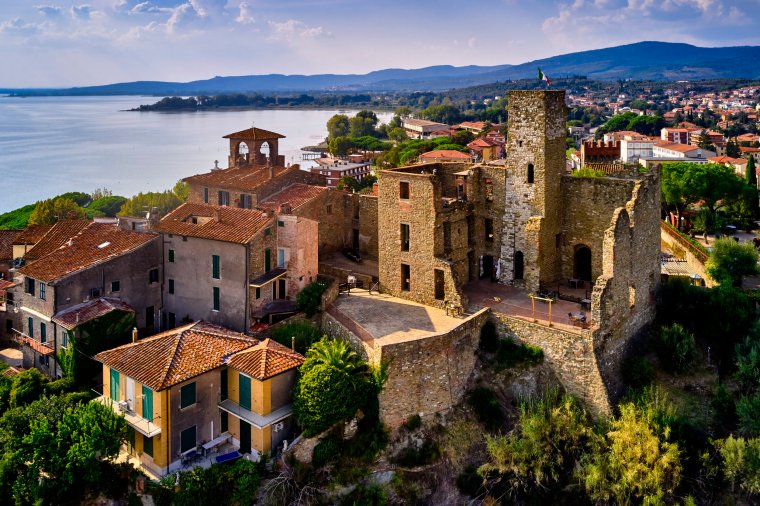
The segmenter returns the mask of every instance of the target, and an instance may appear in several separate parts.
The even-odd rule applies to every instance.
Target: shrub
[[[479,495],[483,489],[483,479],[478,472],[477,467],[469,463],[456,478],[456,486],[462,493],[472,497],[475,497]]]
[[[632,389],[637,390],[648,385],[652,382],[654,375],[654,368],[650,361],[643,357],[638,356],[632,357],[625,360],[622,365],[622,376],[625,383]]]
[[[543,350],[538,347],[526,344],[516,344],[512,339],[502,339],[498,341],[498,346],[495,357],[495,366],[499,370],[523,365],[528,366],[536,365],[542,362],[543,358]]]
[[[285,324],[281,326],[277,326],[272,329],[271,338],[289,348],[292,346],[292,338],[295,337],[295,351],[304,355],[313,344],[320,340],[322,333],[316,326],[309,321],[296,321],[294,322]]]
[[[296,297],[296,301],[298,308],[306,314],[306,316],[310,317],[318,312],[321,301],[321,297],[327,286],[323,282],[315,281],[306,286]]]
[[[486,352],[491,353],[497,351],[499,342],[499,337],[496,329],[496,325],[491,320],[487,320],[481,329],[479,344],[480,349]]]
[[[680,373],[684,372],[694,363],[697,354],[694,336],[678,323],[662,327],[656,341],[656,349],[662,365],[665,369],[673,372]]]
[[[422,422],[421,418],[419,414],[416,414],[409,417],[402,425],[404,429],[410,432],[415,430],[422,426]]]
[[[713,397],[711,401],[711,405],[715,413],[716,419],[723,423],[734,420],[736,413],[736,405],[732,395],[726,388],[724,384],[720,384],[713,393]]]
[[[12,407],[18,407],[29,403],[39,398],[44,392],[45,386],[48,381],[37,369],[28,369],[13,377],[9,400]]]
[[[327,464],[335,461],[340,456],[341,444],[340,440],[336,437],[328,437],[319,442],[313,449],[312,458],[312,465],[316,468],[320,468]]]
[[[427,464],[437,460],[440,456],[440,449],[437,443],[431,439],[427,438],[423,442],[419,448],[415,447],[406,447],[392,459],[396,463],[405,467],[414,467]]]
[[[388,498],[385,489],[379,485],[368,485],[360,484],[354,488],[354,490],[341,500],[341,506],[384,506],[388,504]]]
[[[744,434],[752,436],[760,436],[760,390],[753,394],[741,397],[736,404],[736,412],[738,417],[739,427],[740,431]]]
[[[485,425],[488,430],[493,431],[497,430],[502,427],[505,421],[505,416],[500,404],[493,391],[485,387],[478,387],[471,391],[468,397],[468,403],[473,409],[478,420]]]
[[[722,462],[723,473],[731,485],[732,491],[738,483],[740,489],[749,494],[760,494],[760,439],[754,439],[734,438],[731,434],[727,439],[712,442],[718,451]]]
[[[585,168],[577,169],[570,174],[575,177],[584,178],[596,178],[605,177],[606,173],[600,170],[589,168],[583,167]]]

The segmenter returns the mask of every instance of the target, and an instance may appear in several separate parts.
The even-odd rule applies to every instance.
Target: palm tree
[[[328,338],[325,336],[308,350],[306,356],[306,363],[304,364],[307,368],[319,364],[327,365],[335,368],[349,375],[358,377],[368,375],[371,373],[369,365],[358,354],[352,350],[346,342],[341,340]]]

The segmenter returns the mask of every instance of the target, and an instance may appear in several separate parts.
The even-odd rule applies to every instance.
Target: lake
[[[164,112],[124,112],[139,105],[158,101],[156,97],[119,96],[115,97],[48,97],[14,98],[0,95],[0,177],[3,183],[0,201],[0,213],[69,191],[89,192],[104,187],[119,195],[130,196],[141,191],[161,191],[170,188],[181,178],[211,170],[216,159],[225,168],[229,147],[225,135],[248,128],[254,123],[258,127],[285,135],[280,141],[280,152],[288,163],[310,164],[302,162],[300,148],[321,142],[327,135],[326,122],[337,110],[288,110],[282,109],[238,111]],[[393,113],[378,112],[381,123],[389,121]],[[357,111],[340,111],[352,115]]]

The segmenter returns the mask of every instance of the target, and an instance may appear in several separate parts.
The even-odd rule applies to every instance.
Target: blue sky
[[[516,0],[385,0],[363,1],[335,0],[57,0],[0,0],[0,87],[93,85],[136,80],[190,81],[220,75],[346,73],[360,73],[388,67],[414,68],[440,64],[456,65],[518,63],[554,55],[646,40],[685,42],[703,46],[760,45],[760,0],[576,0],[572,1]]]

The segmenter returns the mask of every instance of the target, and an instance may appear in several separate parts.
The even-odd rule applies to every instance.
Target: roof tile
[[[247,244],[254,236],[258,232],[268,225],[272,218],[262,211],[255,209],[243,209],[239,208],[196,203],[185,203],[168,214],[153,229],[165,233],[243,244]]]
[[[265,380],[292,369],[299,367],[305,361],[303,356],[268,338],[251,348],[233,355],[226,361],[229,366],[252,377],[261,381]]]
[[[49,230],[32,248],[28,250],[24,256],[27,262],[38,259],[54,251],[64,245],[69,240],[89,225],[91,222],[87,220],[71,219],[63,219],[55,223]]]

